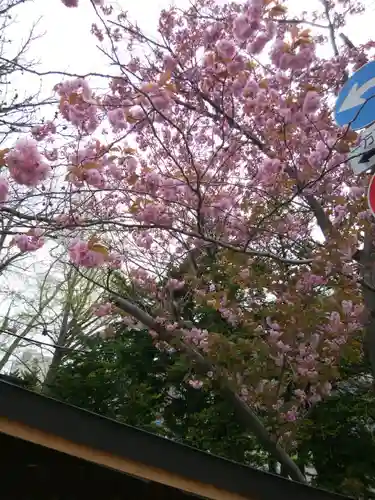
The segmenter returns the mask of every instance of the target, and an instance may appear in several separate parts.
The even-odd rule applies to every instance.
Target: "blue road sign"
[[[344,126],[349,124],[353,130],[361,129],[375,121],[375,61],[372,61],[361,68],[350,77],[341,90],[337,99],[335,109],[335,120],[339,126]]]

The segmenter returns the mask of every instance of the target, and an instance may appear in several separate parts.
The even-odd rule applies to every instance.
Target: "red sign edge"
[[[368,188],[367,194],[367,198],[368,206],[373,216],[375,216],[375,192],[374,188],[375,188],[374,182],[375,178],[375,174],[373,174],[370,181]],[[371,191],[374,190],[373,197],[374,198],[373,202],[373,206],[371,206]]]

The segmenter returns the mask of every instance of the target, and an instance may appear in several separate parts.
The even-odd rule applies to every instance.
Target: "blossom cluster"
[[[6,154],[6,160],[9,170],[10,175],[16,183],[30,187],[35,186],[47,179],[51,172],[51,167],[44,159],[37,147],[37,143],[34,139],[26,138],[20,138],[13,148]]]

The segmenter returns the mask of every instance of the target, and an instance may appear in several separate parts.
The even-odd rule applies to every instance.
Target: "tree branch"
[[[229,385],[225,377],[218,372],[217,368],[213,365],[195,349],[184,342],[182,338],[182,332],[168,332],[161,324],[156,322],[151,316],[127,300],[112,292],[113,301],[118,308],[135,318],[149,329],[158,333],[160,339],[175,347],[186,355],[194,363],[194,368],[204,374],[212,372],[223,396],[232,404],[234,409],[242,423],[251,430],[267,451],[279,461],[292,479],[299,482],[306,482],[305,478],[298,467],[285,451],[271,437],[261,421],[255,413],[240,397]]]

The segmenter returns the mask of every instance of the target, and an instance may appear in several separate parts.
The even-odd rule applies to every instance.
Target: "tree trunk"
[[[69,335],[69,319],[70,307],[69,300],[66,300],[64,308],[63,316],[59,334],[57,342],[51,364],[49,367],[46,377],[43,383],[42,391],[46,396],[52,393],[58,370],[61,364],[65,349],[64,349],[67,339]]]
[[[364,349],[365,354],[370,364],[373,376],[375,377],[375,290],[375,224],[371,224],[371,226],[366,233],[363,250],[360,251],[359,260],[362,267],[361,272],[364,284],[363,288],[363,294],[367,317],[365,324]]]

